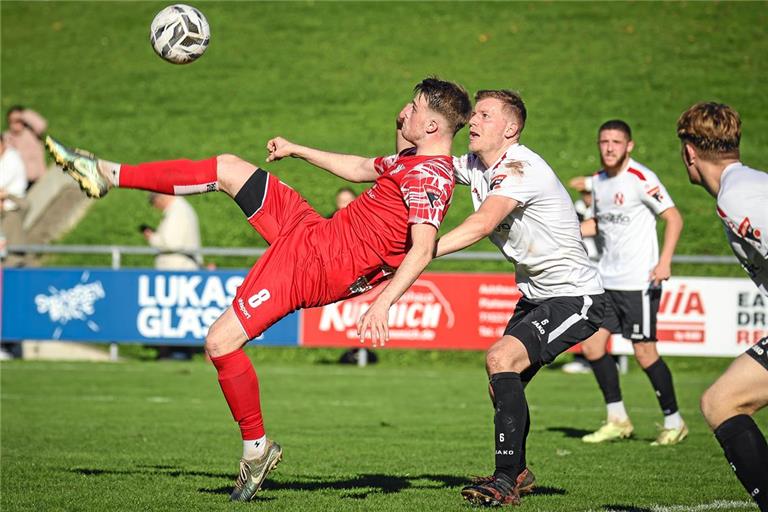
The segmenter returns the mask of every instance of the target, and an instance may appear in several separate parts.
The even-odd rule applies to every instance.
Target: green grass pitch
[[[458,495],[468,476],[490,473],[493,461],[492,414],[481,352],[454,354],[381,352],[383,363],[365,368],[321,364],[338,355],[330,350],[261,349],[252,352],[260,376],[267,431],[284,446],[284,458],[254,504],[233,505],[227,502],[241,448],[239,433],[218,387],[213,366],[203,362],[178,363],[132,362],[113,364],[18,362],[2,363],[2,455],[1,508],[6,512],[36,510],[253,510],[340,511],[471,510]],[[725,360],[695,361],[670,357],[681,409],[691,428],[690,438],[678,447],[649,447],[661,415],[646,376],[635,365],[622,379],[625,401],[636,427],[635,439],[608,445],[585,445],[576,436],[599,425],[605,411],[592,375],[568,375],[556,370],[542,370],[527,391],[533,419],[528,458],[541,486],[538,493],[524,499],[521,511],[609,511],[664,512],[658,507],[693,506],[723,502],[729,505],[719,510],[754,510],[697,410],[698,396],[729,362]],[[757,418],[764,431],[768,428],[765,414]]]

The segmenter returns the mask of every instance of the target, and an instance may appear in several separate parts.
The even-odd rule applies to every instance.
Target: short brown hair
[[[605,122],[600,127],[598,131],[598,138],[602,132],[608,130],[615,130],[623,132],[626,136],[628,141],[632,141],[632,135],[630,126],[622,120],[617,119],[613,119]]]
[[[741,135],[741,122],[739,114],[733,109],[727,105],[713,102],[698,102],[682,113],[677,122],[677,134],[681,142],[690,144],[696,148],[704,159],[719,159],[733,157],[739,158],[739,147]]]
[[[527,118],[527,111],[521,95],[517,92],[505,89],[499,90],[479,90],[475,95],[476,102],[486,98],[493,98],[501,101],[506,109],[515,116],[520,124],[520,133],[523,129]]]
[[[471,115],[472,108],[468,93],[462,86],[456,83],[441,80],[436,77],[428,77],[414,87],[414,96],[423,95],[430,109],[442,115],[453,129],[454,135],[467,124]]]

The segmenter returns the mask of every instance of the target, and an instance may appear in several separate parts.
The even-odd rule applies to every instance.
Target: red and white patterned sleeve
[[[407,148],[399,153],[387,156],[381,156],[374,159],[374,168],[376,172],[380,175],[384,174],[388,170],[393,166],[400,157],[405,156],[411,156],[415,154],[415,148],[411,147],[412,148]]]
[[[401,182],[401,189],[405,202],[408,207],[408,224],[417,224],[428,223],[438,229],[449,207],[455,184],[451,159],[445,160],[434,159],[418,164],[405,175]]]

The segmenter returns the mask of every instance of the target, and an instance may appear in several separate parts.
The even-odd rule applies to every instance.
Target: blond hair
[[[499,90],[480,90],[475,95],[476,102],[486,98],[493,98],[502,102],[507,110],[514,115],[520,126],[519,132],[522,132],[527,118],[527,111],[521,95],[519,93],[505,89]]]
[[[739,147],[741,135],[741,122],[739,114],[733,109],[727,105],[713,102],[698,102],[682,113],[677,122],[677,134],[681,142],[692,145],[702,158],[710,160],[719,160],[727,158],[739,158]]]

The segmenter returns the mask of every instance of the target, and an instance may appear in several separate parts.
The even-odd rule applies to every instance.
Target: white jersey
[[[674,206],[673,201],[656,175],[646,167],[631,159],[628,167],[611,178],[604,169],[593,176],[592,185],[594,217],[597,221],[597,246],[601,253],[598,266],[605,288],[611,290],[642,290],[648,288],[650,272],[658,264],[659,250],[656,228],[656,217],[664,211]]]
[[[470,186],[474,209],[478,210],[487,196],[501,196],[515,199],[519,204],[501,223],[490,236],[491,241],[498,246],[507,259],[515,264],[517,285],[525,297],[536,300],[560,296],[579,296],[603,293],[601,281],[594,264],[590,261],[583,243],[575,210],[568,194],[551,168],[539,155],[522,145],[514,144],[490,167],[486,168],[479,157],[471,153],[454,159],[456,183]],[[519,170],[508,165],[515,163],[522,165]]]
[[[748,167],[739,162],[726,166],[722,174],[719,192],[717,198],[717,212],[724,225],[726,235],[733,251],[747,272],[763,294],[768,295],[768,174]]]

